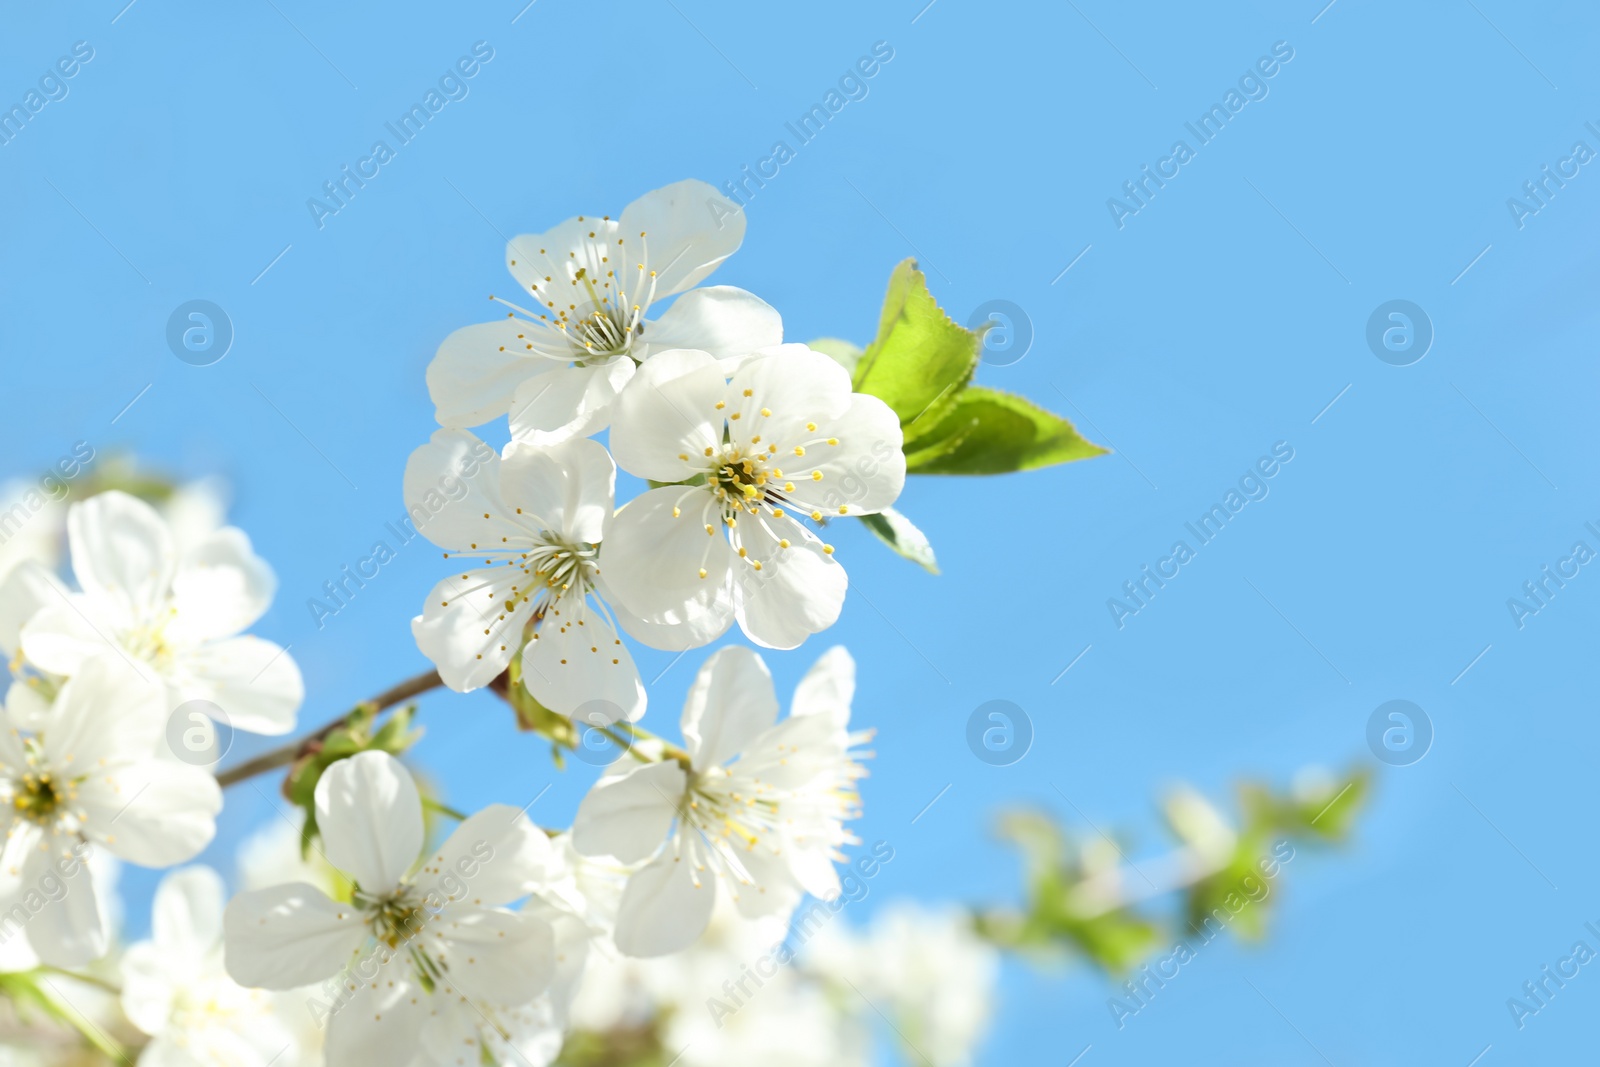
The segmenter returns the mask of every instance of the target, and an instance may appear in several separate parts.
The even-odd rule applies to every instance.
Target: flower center
[[[655,299],[657,272],[648,268],[648,245],[645,232],[640,232],[642,262],[638,263],[631,282],[612,265],[612,257],[625,243],[620,237],[611,245],[610,232],[601,240],[598,227],[568,255],[572,269],[564,279],[571,287],[565,289],[553,274],[529,285],[530,292],[544,308],[533,312],[495,297],[490,297],[537,324],[564,335],[571,358],[581,366],[603,365],[631,353],[632,345],[645,329],[644,312]],[[601,222],[611,223],[608,215]]]
[[[535,588],[547,589],[551,600],[570,595],[585,598],[594,587],[599,570],[598,563],[599,546],[591,543],[570,544],[545,533],[546,542],[531,549],[525,556],[523,571],[531,577]]]
[[[135,658],[152,664],[159,670],[169,666],[173,658],[173,652],[166,638],[163,627],[158,623],[144,624],[122,635],[122,645]]]
[[[20,789],[14,797],[14,805],[19,815],[41,825],[48,825],[54,822],[58,812],[65,802],[65,798],[57,791],[57,785],[47,771],[37,775],[31,774],[24,775]]]
[[[716,464],[707,474],[707,484],[721,505],[725,521],[731,520],[740,512],[756,513],[763,502],[778,506],[786,502],[778,486],[769,487],[769,482],[781,477],[781,471],[767,465],[768,454],[757,449],[747,454],[736,444],[728,446],[712,460]]]
[[[427,922],[427,914],[420,899],[416,897],[409,886],[403,886],[387,897],[365,900],[358,894],[355,901],[367,910],[367,924],[376,939],[391,949],[397,949],[417,936]]]

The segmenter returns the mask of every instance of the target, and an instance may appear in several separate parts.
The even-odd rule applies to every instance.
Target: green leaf
[[[903,428],[923,417],[935,418],[950,406],[972,377],[981,354],[981,334],[964,328],[945,315],[928,290],[925,276],[916,267],[915,259],[907,259],[896,267],[889,284],[876,339],[861,355],[853,374],[855,391],[880,397],[898,415]]]
[[[817,339],[810,342],[807,347],[831,357],[853,375],[863,354],[862,349],[847,341],[831,337]]]
[[[858,516],[863,523],[879,538],[900,555],[918,564],[931,573],[940,574],[932,547],[925,535],[903,515],[892,508],[886,508],[881,513]]]
[[[1069,421],[1040,408],[1024,398],[975,385],[964,390],[931,430],[906,443],[908,472],[927,474],[996,474],[1038,468],[1104,454],[1107,450],[1084,439]]]

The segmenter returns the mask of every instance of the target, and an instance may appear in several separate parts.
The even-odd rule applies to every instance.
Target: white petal
[[[312,886],[300,882],[238,894],[229,902],[224,915],[225,966],[229,975],[242,986],[288,991],[332,976],[348,964],[368,935],[360,915],[349,905],[337,903]]]
[[[91,873],[73,860],[76,874],[69,880],[61,878],[56,867],[57,860],[68,860],[71,854],[63,839],[45,838],[51,847],[32,849],[22,867],[21,884],[24,905],[31,910],[35,902],[44,902],[26,925],[28,940],[43,963],[57,967],[81,967],[103,956],[109,949],[110,932],[101,912]],[[7,914],[15,914],[14,906]]]
[[[647,619],[628,609],[611,590],[602,573],[599,591],[606,600],[616,621],[624,632],[650,647],[663,650],[680,651],[700,647],[711,642],[724,633],[733,620],[731,596],[703,606],[687,605],[685,610],[670,616],[678,621],[660,622]]]
[[[304,697],[304,682],[295,660],[280,646],[249,634],[205,644],[181,658],[177,693],[180,702],[197,699],[211,700],[225,712],[229,724],[234,728],[267,735],[285,734],[293,729]]]
[[[434,432],[428,443],[415,450],[408,459],[403,482],[403,496],[413,524],[434,544],[451,552],[468,551],[472,544],[499,545],[502,537],[515,538],[520,545],[524,532],[500,496],[500,456],[493,448],[466,430],[442,429]]]
[[[177,562],[171,533],[154,509],[136,498],[113,489],[71,506],[68,513],[68,534],[75,576],[80,587],[90,596],[103,596],[125,605],[138,618],[151,618],[163,604],[171,586]]]
[[[787,452],[802,439],[816,436],[806,425],[815,422],[821,428],[844,415],[852,399],[850,375],[834,359],[801,345],[785,345],[744,363],[729,382],[731,410],[736,402],[743,405],[742,419],[750,429],[779,446],[780,453]],[[755,417],[763,406],[773,413],[769,416]],[[744,399],[745,390],[750,389],[751,397]]]
[[[367,751],[334,763],[321,777],[315,791],[317,821],[328,861],[355,880],[365,894],[379,896],[392,891],[417,859],[425,840],[420,798],[411,774],[395,759],[382,751]]]
[[[693,624],[701,632],[721,619],[730,605],[726,587],[733,557],[716,503],[703,488],[668,486],[646,491],[617,513],[601,553],[600,563],[608,592],[629,611],[651,622],[666,624]]]
[[[215,833],[215,819],[222,806],[222,795],[215,778],[204,770],[165,759],[152,758],[117,769],[103,776],[89,776],[79,787],[78,801],[89,817],[85,833],[120,858],[148,867],[167,867],[190,860],[209,844]]]
[[[790,912],[804,894],[790,873],[786,847],[782,858],[769,852],[770,843],[764,842],[751,849],[740,849],[736,857],[750,881],[746,884],[735,875],[729,888],[739,914],[748,920]]]
[[[597,543],[602,541],[612,513],[616,467],[602,444],[588,439],[575,439],[538,448],[514,442],[507,450],[501,470],[502,500],[520,511],[523,524],[552,533],[570,543]]]
[[[604,365],[563,367],[527,380],[518,388],[511,405],[509,421],[513,443],[539,447],[556,444],[574,438],[585,438],[606,428],[611,419],[614,398],[634,375],[636,365],[632,358],[621,356]]]
[[[642,263],[655,272],[655,299],[689,289],[711,273],[724,260],[741,246],[745,230],[743,209],[706,182],[691,179],[675,183],[646,194],[627,206],[622,213],[619,235],[625,243],[624,266]]]
[[[743,542],[751,557],[763,560],[762,571],[742,567],[734,586],[739,623],[745,634],[757,644],[776,649],[797,648],[809,635],[831,627],[839,616],[847,590],[847,578],[843,567],[823,551],[822,545],[796,523],[781,520],[779,526],[786,524],[790,548],[781,548],[768,531],[754,525],[744,528]]]
[[[554,968],[553,951],[554,934],[549,924],[535,915],[493,909],[447,907],[437,923],[427,925],[427,949],[438,952],[446,969],[446,987],[476,1000],[507,1004],[524,1004],[547,988]]]
[[[826,717],[839,728],[848,725],[855,688],[855,662],[845,647],[841,645],[828,649],[808,671],[797,686],[791,705],[791,716],[820,715]]]
[[[581,720],[579,725],[606,726],[619,719],[634,721],[643,715],[646,704],[645,689],[631,655],[601,615],[565,596],[549,612],[524,650],[522,682],[535,699],[554,712]]]
[[[344,979],[340,990],[347,996],[328,1021],[325,1054],[326,1063],[335,1067],[348,1064],[354,1067],[413,1067],[428,1062],[417,1058],[421,1030],[429,1015],[432,999],[411,977],[411,962],[404,954]]]
[[[167,717],[166,689],[157,682],[146,679],[114,653],[90,659],[60,688],[41,744],[56,771],[89,774],[101,768],[102,760],[117,767],[151,758],[161,740]]]
[[[505,566],[455,574],[441,582],[430,592],[422,615],[412,619],[412,633],[420,651],[434,663],[446,685],[458,692],[468,692],[486,685],[506,669],[521,643],[524,626],[536,610],[530,601],[511,592],[522,572]]]
[[[173,582],[173,617],[169,625],[169,635],[182,641],[198,641],[234,636],[249,627],[267,611],[276,590],[276,578],[267,563],[254,553],[248,536],[238,528],[228,526],[213,533],[181,561]]]
[[[548,836],[520,809],[496,803],[465,819],[419,871],[414,883],[426,894],[436,895],[441,901],[467,901],[496,908],[526,895],[544,876],[554,857]]]
[[[130,947],[119,962],[122,979],[121,1005],[130,1022],[145,1034],[158,1035],[166,1029],[173,1010],[174,997],[177,991],[169,974],[164,954],[152,941],[142,941]]]
[[[697,769],[719,766],[740,753],[749,741],[776,722],[779,708],[770,672],[759,655],[744,646],[726,646],[712,655],[701,667],[687,697],[681,722],[685,744]]]
[[[578,852],[586,856],[610,856],[625,864],[634,863],[645,858],[658,848],[668,833],[687,784],[687,776],[674,760],[641,765],[626,772],[601,778],[581,802],[573,823],[572,842]]]
[[[720,359],[741,356],[782,343],[782,319],[777,310],[747,291],[729,286],[697,288],[682,294],[658,320],[647,325],[643,338],[653,350],[692,349],[705,351]]]
[[[586,304],[586,290],[571,284],[579,268],[597,266],[599,255],[614,254],[604,250],[618,248],[619,222],[613,218],[599,218],[589,215],[570,218],[543,233],[519,235],[509,242],[506,251],[507,268],[521,288],[521,295],[530,296],[539,303],[541,312],[547,310],[552,301],[560,299],[560,308],[576,302],[581,310]]]
[[[155,894],[152,909],[152,940],[173,962],[199,961],[209,955],[222,940],[222,918],[226,900],[226,890],[220,877],[210,867],[196,866],[171,872],[162,880]]]
[[[620,904],[614,938],[617,948],[626,955],[640,957],[662,956],[685,949],[703,933],[709,923],[716,895],[715,880],[708,869],[696,862],[702,850],[691,835],[682,850],[670,848],[630,877]]]
[[[517,318],[506,318],[457,330],[446,338],[427,368],[426,379],[430,396],[436,408],[435,417],[441,426],[461,428],[480,425],[508,412],[516,388],[527,378],[555,368],[560,364],[544,358],[539,348],[532,350],[526,347],[546,330]]]
[[[46,607],[63,605],[68,595],[64,586],[54,575],[34,561],[28,560],[8,572],[0,583],[0,651],[9,659],[17,655],[21,647],[21,633],[24,626],[37,612]]]
[[[45,673],[69,676],[77,674],[87,660],[101,656],[127,656],[114,641],[110,621],[102,617],[98,624],[92,620],[98,606],[94,600],[80,594],[67,594],[65,598],[45,605],[33,615],[21,630],[20,643],[25,659]]]
[[[876,513],[891,505],[899,496],[905,482],[905,460],[898,418],[879,398],[857,393],[842,416],[822,426],[805,444],[807,456],[793,473],[799,492],[790,495],[792,507],[801,512],[819,510],[827,516]],[[810,470],[821,471],[822,480],[811,481]],[[827,445],[827,440],[838,440],[838,445]]]
[[[637,476],[663,482],[681,481],[706,470],[706,449],[722,446],[723,413],[715,405],[724,400],[729,383],[714,357],[702,351],[677,349],[656,353],[646,360],[614,403],[610,445],[618,466]]]

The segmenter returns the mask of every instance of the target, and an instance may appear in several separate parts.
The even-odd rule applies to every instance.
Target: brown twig
[[[333,732],[347,723],[356,710],[367,709],[377,713],[444,684],[436,670],[430,670],[402,682],[360,704],[354,709],[329,722],[312,734],[268,751],[217,774],[218,784],[224,788],[255,776],[290,764],[307,752]]]

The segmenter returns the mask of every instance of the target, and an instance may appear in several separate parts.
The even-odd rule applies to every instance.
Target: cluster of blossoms
[[[121,955],[122,1011],[141,1035],[145,1065],[240,1064],[550,1064],[560,1051],[588,959],[662,957],[694,946],[718,915],[783,928],[806,897],[837,899],[867,733],[850,729],[855,664],[841,647],[823,653],[799,686],[784,718],[764,660],[746,645],[723,646],[701,665],[681,713],[681,747],[643,730],[648,695],[625,640],[677,653],[713,643],[734,625],[763,649],[792,650],[839,618],[848,579],[824,535],[829,520],[888,509],[906,478],[899,418],[881,399],[853,392],[850,374],[831,357],[784,340],[780,314],[742,289],[697,286],[742,243],[744,215],[708,185],[691,180],[646,195],[616,217],[581,217],[509,243],[506,262],[520,292],[503,318],[447,337],[426,374],[440,429],[406,463],[403,494],[420,530],[451,561],[411,628],[442,684],[461,693],[489,687],[552,721],[605,731],[627,748],[585,797],[569,832],[546,832],[513,806],[490,805],[431,848],[419,785],[393,754],[373,747],[327,764],[306,804],[319,866],[227,898],[220,877],[198,866],[171,873],[156,896],[151,938]],[[71,505],[65,518],[75,589],[33,561],[13,568],[0,585],[0,642],[14,675],[0,722],[0,798],[9,817],[0,870],[0,915],[17,914],[29,952],[49,968],[85,967],[112,951],[114,926],[93,884],[101,852],[150,868],[187,863],[210,843],[223,796],[216,777],[175,755],[172,735],[209,715],[253,734],[291,733],[304,695],[301,676],[287,650],[245,632],[269,607],[276,579],[240,530],[225,526],[184,538],[151,504],[112,490]],[[497,450],[473,431],[503,416],[510,440]],[[618,508],[617,468],[650,484]]]

